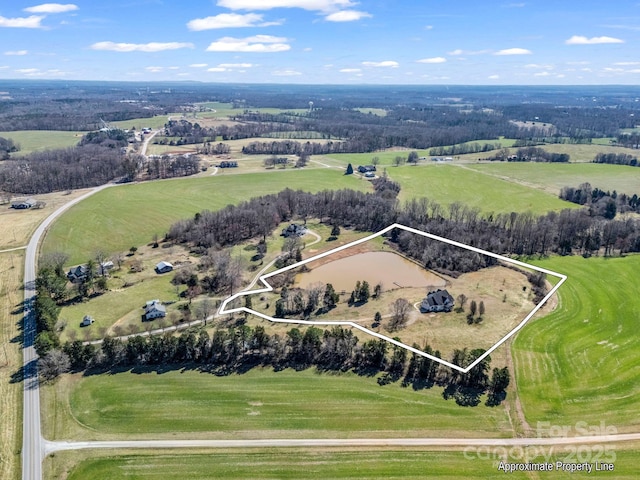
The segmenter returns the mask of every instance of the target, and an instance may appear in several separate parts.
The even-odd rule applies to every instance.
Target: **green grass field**
[[[640,266],[640,254],[624,258],[606,258],[558,257],[532,263],[568,275],[568,280],[560,289],[560,309],[526,326],[518,335],[512,347],[516,368],[518,389],[527,420],[535,428],[537,421],[548,421],[555,425],[573,425],[580,420],[596,426],[603,421],[621,431],[639,431],[640,418],[637,414],[640,385],[637,380],[640,357],[638,346],[638,312],[637,273]]]
[[[0,132],[0,137],[11,139],[20,146],[20,150],[11,156],[18,156],[28,154],[36,151],[40,151],[50,149],[64,148],[74,146],[80,141],[85,132],[61,131],[35,130],[26,130],[24,131],[18,131]]]
[[[402,201],[414,198],[425,197],[445,205],[456,201],[472,207],[477,207],[486,212],[518,212],[531,211],[538,214],[542,214],[552,210],[558,211],[567,208],[576,208],[576,205],[561,200],[556,196],[527,187],[476,172],[463,167],[443,164],[439,165],[391,167],[387,169],[389,177],[400,184],[402,188],[399,197]]]
[[[259,195],[278,192],[286,188],[301,189],[308,191],[345,188],[364,190],[370,189],[370,184],[343,175],[340,171],[327,169],[305,170],[287,169],[255,174],[204,177],[188,179],[178,179],[120,186],[104,190],[75,206],[58,219],[48,232],[42,248],[42,252],[63,251],[70,254],[69,264],[77,264],[84,261],[98,248],[110,253],[127,251],[131,246],[138,246],[150,242],[154,233],[162,236],[175,221],[193,216],[197,212],[207,209],[214,210]]]
[[[144,451],[133,453],[103,451],[88,458],[86,454],[58,453],[55,458],[46,458],[45,465],[49,478],[67,478],[73,480],[92,478],[107,480],[126,478],[154,480],[223,478],[228,479],[379,479],[411,479],[442,478],[447,479],[498,478],[505,473],[498,470],[500,457],[488,456],[482,450],[477,456],[474,452],[429,450],[414,448],[398,449],[316,449],[312,451],[297,449],[258,449],[215,451],[162,451],[158,452]],[[640,460],[640,453],[636,450],[615,450],[614,472],[572,473],[559,471],[531,473],[517,472],[509,474],[507,478],[524,479],[580,479],[596,477],[630,480],[637,478],[637,465]],[[538,456],[534,461],[562,461],[567,457],[562,454],[553,454],[549,457]],[[522,460],[511,458],[512,463]],[[72,467],[74,461],[79,463]]]
[[[620,193],[632,194],[636,193],[640,194],[640,168],[614,165],[588,163],[576,164],[562,164],[519,162],[507,163],[498,162],[473,165],[468,167],[480,173],[497,176],[497,177],[537,188],[557,196],[563,186],[577,187],[580,183],[589,182],[593,188],[597,187],[605,190],[616,190]]]
[[[59,406],[58,416],[45,419],[45,437],[50,438],[114,438],[115,434],[123,438],[196,438],[228,439],[277,438],[364,438],[439,436],[511,437],[510,423],[505,409],[487,407],[482,404],[473,408],[459,407],[453,400],[444,401],[440,387],[418,391],[395,384],[380,387],[374,378],[350,374],[319,374],[313,369],[298,372],[288,369],[280,372],[256,368],[243,375],[218,376],[186,369],[180,369],[163,373],[122,373],[69,378],[45,389],[45,404],[68,395],[68,407]]]

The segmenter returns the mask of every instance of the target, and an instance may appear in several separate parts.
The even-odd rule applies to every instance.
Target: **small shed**
[[[160,274],[165,273],[172,271],[174,267],[173,266],[172,264],[166,261],[160,261],[155,267],[155,269],[156,273]]]
[[[16,200],[11,203],[11,208],[18,209],[29,209],[35,206],[37,202],[36,201],[36,200],[32,198],[28,198],[26,199]]]
[[[87,315],[86,314],[83,318],[82,322],[80,324],[81,327],[85,327],[89,326],[95,322],[95,321],[91,316]]]

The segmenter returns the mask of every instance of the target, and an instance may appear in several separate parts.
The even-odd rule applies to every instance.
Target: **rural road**
[[[140,153],[142,156],[146,156],[146,152],[149,144],[151,140],[155,135],[159,133],[159,130],[154,130],[151,134],[146,137],[143,143],[141,148]]]
[[[45,219],[38,227],[27,245],[25,261],[24,282],[23,356],[24,400],[23,409],[23,436],[22,459],[23,468],[22,475],[22,480],[42,480],[42,461],[44,457],[44,441],[41,434],[39,385],[37,367],[38,356],[35,351],[34,344],[36,332],[36,321],[34,308],[36,289],[35,285],[36,275],[36,264],[39,242],[51,223],[67,209],[110,185],[103,185],[92,190],[58,208]]]
[[[505,447],[526,446],[584,445],[589,444],[612,443],[640,440],[640,433],[601,435],[572,437],[528,438],[386,438],[378,439],[374,438],[354,439],[267,439],[245,440],[151,440],[129,441],[44,441],[46,455],[59,451],[85,449],[130,448],[134,449],[143,448],[153,449],[166,448],[275,448],[302,447],[408,447],[415,446],[436,447],[501,446]]]

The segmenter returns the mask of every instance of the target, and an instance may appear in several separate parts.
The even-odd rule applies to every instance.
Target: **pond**
[[[337,291],[349,291],[353,290],[357,281],[368,281],[372,290],[377,283],[382,284],[383,291],[397,288],[416,287],[445,287],[445,280],[412,262],[392,252],[365,252],[336,260],[314,268],[313,263],[306,265],[312,270],[296,275],[296,285],[304,288],[315,283],[331,283]]]

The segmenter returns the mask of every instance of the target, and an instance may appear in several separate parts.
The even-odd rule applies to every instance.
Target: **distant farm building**
[[[236,161],[223,161],[217,166],[220,168],[234,168],[238,167],[238,162]]]
[[[155,267],[155,269],[156,273],[160,274],[169,272],[173,270],[173,266],[171,263],[164,261],[160,261]]]
[[[361,166],[363,165],[359,166],[358,167],[358,172],[364,174],[368,173],[369,172],[376,172],[376,166],[372,165],[367,165]]]
[[[290,224],[289,226],[282,230],[282,236],[286,237],[301,237],[306,233],[307,229],[304,225]]]
[[[166,307],[157,299],[146,302],[144,309],[145,311],[144,318],[146,320],[152,320],[156,318],[162,318],[166,316]]]
[[[420,305],[420,310],[422,313],[437,312],[450,312],[454,305],[454,300],[447,290],[438,289],[438,290],[429,292],[425,298],[422,301]]]
[[[28,199],[17,200],[12,202],[11,207],[11,208],[18,209],[29,209],[35,206],[37,202],[36,201],[36,200],[32,198],[28,198]]]
[[[85,315],[83,318],[82,322],[80,324],[81,327],[85,327],[89,326],[94,323],[95,320],[90,316],[89,315]]]
[[[376,176],[374,172],[366,172],[364,175],[365,178],[375,178],[375,176]]]
[[[110,270],[114,268],[114,265],[112,261],[101,262],[97,269],[97,273],[102,276],[107,275]]]

